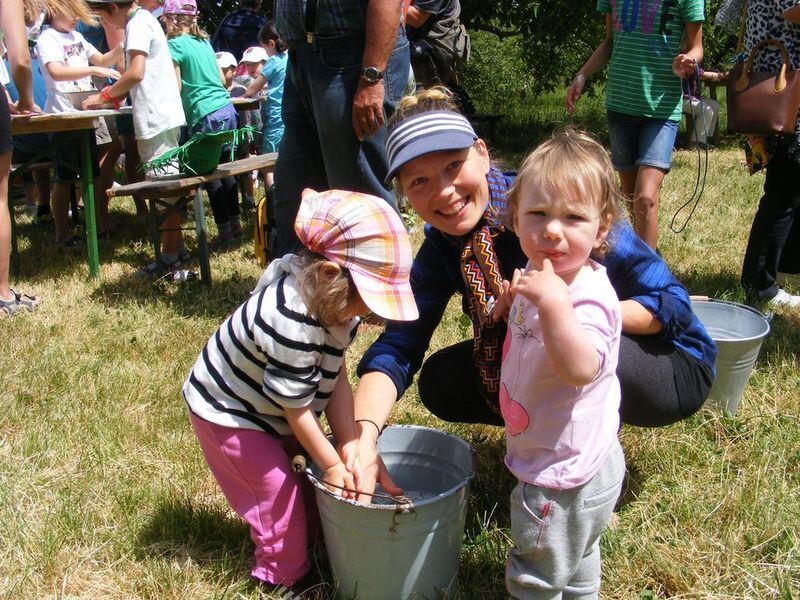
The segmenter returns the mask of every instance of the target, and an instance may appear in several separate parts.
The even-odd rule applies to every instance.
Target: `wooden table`
[[[126,107],[118,111],[107,109],[61,113],[45,113],[33,115],[13,115],[11,119],[11,129],[12,135],[77,131],[81,132],[80,139],[81,161],[80,171],[83,188],[83,196],[85,209],[86,231],[89,271],[91,277],[99,277],[99,258],[93,185],[93,175],[91,149],[91,136],[99,123],[99,119],[103,117],[130,113],[130,108]],[[50,154],[61,142],[42,149],[28,161],[12,171],[11,178]],[[12,226],[12,269],[17,273],[17,246],[12,203],[8,202]]]

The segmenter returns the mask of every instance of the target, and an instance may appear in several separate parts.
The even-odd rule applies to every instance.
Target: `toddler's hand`
[[[349,472],[342,462],[338,462],[323,472],[322,477],[323,483],[328,490],[335,494],[346,498],[355,500],[356,496],[355,489],[355,484],[353,474]],[[344,490],[339,488],[345,488]]]
[[[568,295],[568,287],[562,278],[556,274],[549,259],[544,259],[541,270],[533,269],[521,275],[509,290],[514,294],[519,293],[537,307],[544,301],[561,296]]]
[[[694,58],[687,54],[678,54],[673,61],[672,68],[673,73],[680,78],[685,79],[694,76],[696,62]]]
[[[515,269],[511,282],[504,280],[502,284],[502,292],[496,299],[491,314],[491,321],[497,324],[501,319],[507,321],[509,312],[514,300],[514,293],[510,290],[518,281],[522,273],[520,269]]]

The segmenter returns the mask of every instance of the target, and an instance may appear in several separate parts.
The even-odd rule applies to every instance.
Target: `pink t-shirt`
[[[500,394],[500,404],[506,427],[507,452],[505,462],[508,468],[519,480],[548,488],[569,489],[583,484],[595,475],[615,441],[619,426],[620,386],[616,375],[621,331],[621,320],[619,302],[609,281],[604,267],[592,261],[592,270],[584,269],[568,288],[577,319],[595,342],[600,365],[597,375],[589,385],[574,387],[562,382],[545,349],[537,308],[521,296],[516,297],[509,314],[508,329],[503,349]]]

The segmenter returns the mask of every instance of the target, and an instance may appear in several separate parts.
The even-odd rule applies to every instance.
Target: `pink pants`
[[[255,545],[255,565],[251,573],[253,577],[271,584],[293,585],[309,571],[308,545],[316,536],[318,529],[318,515],[312,486],[305,477],[292,472],[290,459],[302,449],[294,436],[277,437],[258,430],[225,427],[208,422],[190,413],[190,419],[207,463],[231,506],[249,524],[251,537]]]

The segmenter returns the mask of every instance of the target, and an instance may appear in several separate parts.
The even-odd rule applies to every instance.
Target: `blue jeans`
[[[317,40],[311,44],[300,42],[290,45],[282,108],[285,129],[275,170],[275,214],[277,234],[275,257],[296,249],[299,244],[293,228],[303,189],[309,187],[317,190],[340,189],[364,192],[384,198],[391,206],[396,206],[393,191],[383,182],[388,168],[385,151],[386,125],[362,142],[357,139],[352,124],[352,104],[359,79],[364,46],[362,37]],[[402,95],[408,79],[410,65],[409,48],[404,31],[400,30],[385,73],[384,111],[388,119]]]
[[[666,172],[670,171],[672,154],[678,127],[677,121],[640,117],[611,111],[607,112],[612,164],[617,171],[631,170],[641,165],[656,167]]]

